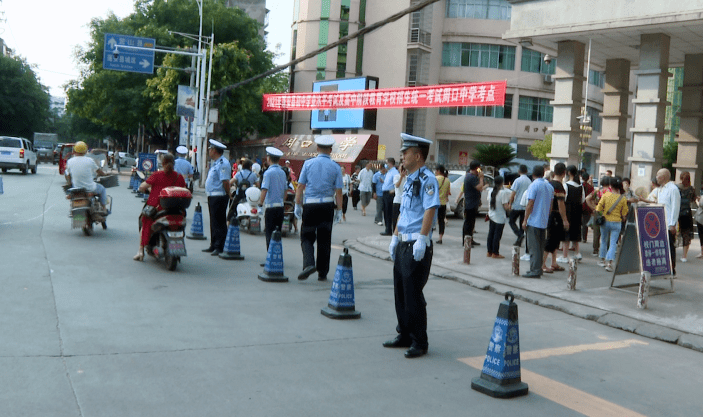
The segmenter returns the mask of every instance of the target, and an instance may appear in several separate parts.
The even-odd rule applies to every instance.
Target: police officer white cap
[[[226,146],[220,142],[216,140],[212,139],[210,139],[209,142],[212,148],[213,147],[221,150],[225,150],[226,148]]]
[[[427,139],[411,135],[404,133],[399,134],[403,140],[402,145],[400,150],[403,151],[409,148],[414,147],[425,148],[429,148],[433,141]]]
[[[331,147],[335,144],[335,140],[332,136],[328,135],[321,135],[323,136],[319,136],[315,139],[315,143],[319,146],[324,147]]]
[[[279,157],[283,156],[283,152],[280,150],[274,147],[266,147],[266,150],[267,154],[275,157]]]
[[[186,146],[181,145],[176,148],[176,152],[179,154],[183,154],[184,155],[188,153],[188,150]]]

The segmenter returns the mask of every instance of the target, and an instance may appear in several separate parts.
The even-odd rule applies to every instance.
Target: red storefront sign
[[[468,106],[504,106],[507,81],[494,82],[453,84],[402,88],[394,88],[354,91],[321,92],[317,93],[264,94],[263,101],[263,111],[306,111],[324,109],[354,109],[377,108],[414,108]]]

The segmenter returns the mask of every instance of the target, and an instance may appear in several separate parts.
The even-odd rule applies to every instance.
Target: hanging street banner
[[[188,86],[178,85],[177,108],[177,116],[190,117],[192,120],[195,116],[196,92],[194,88]]]
[[[312,93],[264,94],[263,101],[263,111],[306,111],[322,109],[408,108],[483,106],[504,106],[507,82],[503,81],[493,82],[452,84],[401,88],[392,88],[354,91],[339,91]]]

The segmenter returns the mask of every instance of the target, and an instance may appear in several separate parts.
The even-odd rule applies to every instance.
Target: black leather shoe
[[[211,256],[217,256],[222,252],[218,249],[215,249],[211,252]]]
[[[404,356],[407,358],[414,358],[422,356],[426,354],[427,353],[427,349],[423,349],[416,346],[411,346],[410,349],[405,352]]]
[[[209,247],[207,248],[202,250],[202,252],[204,252],[209,253],[214,251],[215,249],[213,247]]]
[[[472,241],[472,246],[480,246],[480,243],[475,241]]]
[[[522,275],[522,277],[527,278],[539,279],[541,278],[541,274],[529,272],[527,273]]]
[[[387,233],[383,232],[385,233],[380,233],[381,236],[390,236],[392,235],[391,233]]]
[[[303,271],[298,275],[298,279],[300,280],[304,280],[308,278],[312,273],[316,272],[316,268],[313,266],[307,266],[309,267],[305,267]]]
[[[326,275],[324,276],[320,276],[319,274],[318,279],[318,281],[327,281],[327,277]]]
[[[395,339],[389,340],[383,343],[383,347],[388,348],[404,348],[409,347],[412,345],[411,341],[403,339],[400,335],[399,335],[394,338]]]
[[[260,263],[261,268],[262,267],[265,267],[265,263]]]

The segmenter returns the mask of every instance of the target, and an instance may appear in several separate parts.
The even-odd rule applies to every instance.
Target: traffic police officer
[[[261,188],[262,190],[259,201],[264,203],[264,213],[265,225],[266,245],[267,253],[273,231],[277,228],[281,231],[284,215],[284,203],[287,186],[287,176],[279,164],[280,157],[283,156],[283,152],[274,147],[266,147],[269,168],[264,172]]]
[[[211,139],[209,141],[208,155],[212,160],[205,185],[208,202],[210,221],[211,244],[208,248],[203,250],[203,252],[211,252],[211,256],[217,256],[223,251],[227,232],[226,214],[230,196],[230,186],[229,181],[231,177],[231,166],[228,160],[224,158],[223,153],[226,148],[221,142]]]
[[[424,166],[431,142],[426,139],[405,134],[400,134],[403,141],[401,149],[404,167],[409,171],[403,192],[399,219],[389,247],[390,256],[394,261],[394,285],[395,305],[398,324],[396,329],[399,334],[396,338],[383,343],[384,348],[409,347],[405,354],[406,359],[425,355],[428,349],[426,304],[423,293],[423,289],[428,279],[433,253],[431,233],[433,224],[436,220],[436,211],[440,205],[437,180],[431,171]]]
[[[188,153],[188,148],[182,145],[175,148],[178,156],[174,163],[174,170],[182,175],[187,182],[187,184],[190,184],[192,180],[194,172],[194,169],[192,165],[185,157]]]
[[[326,280],[329,269],[331,245],[332,223],[338,223],[342,217],[342,175],[340,166],[332,160],[330,156],[335,139],[331,136],[318,136],[315,141],[319,156],[305,161],[300,175],[295,200],[295,217],[302,219],[301,234],[301,241],[304,269],[298,276],[299,280],[307,279],[313,272],[318,271],[318,280],[322,281]],[[317,264],[314,255],[314,244],[316,240],[318,244],[317,251]]]

